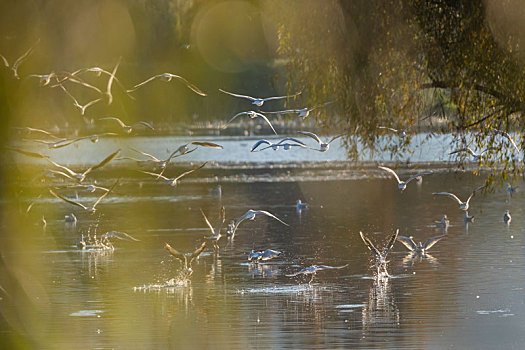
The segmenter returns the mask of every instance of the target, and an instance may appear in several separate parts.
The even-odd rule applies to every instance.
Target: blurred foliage
[[[469,146],[481,150],[491,145],[481,166],[494,169],[494,174],[500,174],[502,162],[504,175],[523,173],[522,155],[510,148],[510,141],[494,130],[520,134],[525,128],[525,124],[521,116],[524,107],[525,67],[520,46],[525,16],[525,5],[516,0],[494,1],[425,1],[421,0],[341,1],[313,1],[302,2],[273,2],[273,6],[280,9],[274,12],[278,26],[279,44],[278,53],[286,61],[290,71],[289,84],[292,90],[307,90],[313,104],[336,99],[339,103],[339,113],[321,114],[318,120],[335,131],[343,129],[359,137],[349,140],[351,150],[356,150],[355,144],[360,141],[373,148],[379,147],[378,136],[385,133],[381,126],[407,131],[407,137],[393,137],[393,142],[385,146],[393,152],[407,151],[411,133],[426,129],[435,132],[451,132],[457,136],[459,147]],[[469,156],[464,152],[459,159]]]

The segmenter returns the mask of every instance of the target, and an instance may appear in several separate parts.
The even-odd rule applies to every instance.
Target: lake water
[[[420,170],[433,170],[420,185],[412,182],[402,194],[393,179],[374,165],[374,161],[389,161],[389,154],[367,155],[363,163],[348,163],[340,143],[335,141],[328,153],[301,150],[249,153],[254,138],[205,138],[224,145],[224,150],[199,149],[165,172],[172,177],[182,172],[189,162],[211,161],[207,166],[185,179],[175,188],[137,171],[136,162],[115,161],[89,175],[85,182],[109,186],[120,176],[120,186],[99,204],[93,216],[50,195],[46,185],[53,185],[63,195],[75,199],[75,190],[66,188],[64,179],[34,180],[42,163],[24,156],[15,156],[18,166],[10,165],[9,179],[13,184],[4,197],[1,242],[3,263],[0,296],[2,315],[1,336],[7,344],[17,344],[31,348],[69,349],[232,348],[332,348],[522,348],[525,340],[525,222],[523,185],[509,198],[503,186],[473,197],[469,214],[475,216],[475,222],[465,226],[459,206],[447,197],[433,196],[432,192],[449,191],[465,200],[473,189],[483,183],[485,177],[459,171],[448,163],[449,140],[444,135],[410,154],[411,164],[398,169],[402,179]],[[234,240],[221,239],[219,253],[208,247],[193,264],[193,274],[185,284],[177,280],[182,265],[163,249],[164,241],[183,253],[195,250],[209,232],[200,212],[201,208],[215,225],[221,204],[225,206],[227,223],[251,209],[268,210],[290,226],[261,215],[240,225]],[[160,156],[191,139],[167,137],[155,138],[102,139],[99,144],[81,143],[76,147],[44,152],[56,161],[75,165],[96,163],[117,148],[131,156],[128,145]],[[390,277],[377,276],[374,259],[360,238],[360,230],[381,248],[395,230],[422,242],[444,232],[432,224],[446,214],[451,219],[447,235],[424,256],[413,256],[399,243],[394,244],[387,267]],[[81,234],[101,234],[114,230],[126,232],[141,241],[114,241],[115,250],[78,249],[76,244]],[[250,264],[247,259],[250,250],[274,249],[282,252],[281,256],[264,264]],[[289,277],[285,276],[316,263],[347,268],[319,272],[311,284],[309,276]],[[93,203],[100,194],[75,189],[81,202]],[[64,215],[74,212],[79,220],[75,226],[64,222]],[[298,198],[310,205],[307,209],[297,213],[295,203]],[[501,218],[507,208],[513,216],[508,228]],[[37,150],[30,143],[20,144],[24,149]],[[222,197],[213,190],[221,184]],[[26,207],[34,200],[30,213],[25,214]],[[43,229],[42,215],[48,224]]]

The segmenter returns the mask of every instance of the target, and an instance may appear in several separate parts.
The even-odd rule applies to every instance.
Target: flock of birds
[[[134,161],[140,166],[152,166],[154,171],[135,170],[145,175],[150,176],[173,187],[179,184],[180,180],[205,167],[206,162],[172,177],[165,175],[169,163],[174,159],[195,151],[200,147],[223,149],[221,145],[211,142],[195,140],[177,147],[165,160],[137,149],[131,148],[137,157],[127,156],[119,157],[121,150],[117,150],[108,155],[98,163],[84,170],[72,170],[67,166],[52,160],[50,156],[18,147],[8,146],[7,149],[27,157],[36,158],[50,164],[37,179],[60,178],[67,183],[66,189],[84,189],[90,192],[102,193],[93,204],[84,204],[80,200],[70,198],[56,188],[49,187],[48,191],[51,196],[91,214],[97,212],[97,206],[119,186],[119,178],[108,187],[98,186],[95,181],[90,184],[84,184],[92,173],[113,161],[124,160]],[[169,73],[157,74],[127,89],[117,77],[120,59],[111,71],[96,67],[80,69],[72,72],[61,71],[44,74],[30,74],[23,79],[38,78],[42,87],[59,88],[70,98],[83,115],[88,107],[103,101],[110,105],[113,100],[112,88],[115,82],[127,95],[155,80],[169,81],[174,80],[182,82],[192,91],[201,96],[207,96],[204,92],[181,76]],[[222,206],[217,224],[213,226],[201,210],[202,216],[212,235],[203,238],[203,242],[193,252],[187,253],[180,252],[167,243],[163,247],[182,264],[181,278],[187,280],[192,273],[192,263],[208,246],[212,246],[215,251],[219,250],[219,241],[224,236],[231,240],[242,223],[247,220],[255,220],[257,215],[264,215],[288,226],[288,224],[269,211],[249,209],[244,215],[230,221],[223,235],[223,227],[226,220],[225,208]],[[48,151],[69,146],[77,142],[88,140],[95,143],[101,138],[129,134],[138,128],[156,129],[150,123],[143,121],[128,125],[117,117],[102,117],[97,120],[101,123],[112,123],[116,129],[112,132],[69,138],[56,135],[48,131],[29,127],[18,128],[28,135],[38,135],[39,139],[29,137],[27,140],[46,146]],[[424,243],[414,241],[412,237],[400,236],[398,230],[391,236],[383,249],[379,249],[360,231],[360,236],[365,245],[374,254],[378,273],[387,274],[387,255],[397,240],[415,254],[424,254],[446,236],[446,232],[449,222],[445,214],[442,220],[436,223],[436,227],[442,227],[445,233],[431,238]],[[344,135],[336,135],[326,142],[313,132],[299,131],[299,134],[313,140],[313,146],[293,137],[286,137],[277,142],[271,142],[265,139],[257,141],[251,148],[251,152],[258,152],[270,149],[274,150],[300,148],[324,152],[328,151],[331,143]],[[78,243],[79,249],[114,249],[110,239],[138,240],[123,232],[111,231],[100,236],[82,235]],[[253,118],[259,118],[269,125],[273,132],[278,134],[266,114],[295,114],[304,119],[314,110],[326,106],[334,102],[330,101],[318,106],[274,111],[246,111],[234,115],[227,124],[242,116]],[[253,97],[218,89],[225,94],[250,101],[253,106],[261,107],[268,101],[292,99],[301,94],[267,97]],[[485,186],[480,186],[472,191],[466,201],[460,200],[455,194],[447,192],[436,192],[432,195],[449,197],[457,203],[464,214],[465,223],[473,220],[468,214],[469,204],[474,195]],[[99,93],[99,97],[84,104],[79,103],[77,98],[69,91],[68,84],[75,84]],[[383,166],[377,167],[394,177],[400,191],[404,191],[409,183],[413,181],[421,182],[423,177],[433,172],[422,172],[409,177],[406,181],[402,181],[393,169]],[[281,256],[281,251],[267,249],[262,251],[252,250],[248,256],[249,262],[257,264]],[[312,265],[286,276],[311,275],[310,284],[318,271],[343,268],[347,266]],[[6,68],[10,69],[14,78],[21,79],[18,71],[20,64],[32,53],[31,48],[12,64],[0,54]],[[105,90],[99,88],[86,82],[81,76],[90,72],[102,76],[108,76]],[[450,152],[454,154],[464,152],[470,153],[477,162],[486,151],[477,154],[467,147]],[[407,131],[381,126],[381,128],[403,136]],[[504,137],[509,140],[518,152],[520,151],[511,136],[504,132],[498,132]],[[510,212],[506,210],[503,219],[507,225],[511,222]],[[298,211],[305,209],[307,205],[298,200],[296,205]],[[69,222],[76,222],[76,216],[72,213],[64,219]],[[516,190],[508,183],[506,192],[511,193]],[[31,202],[27,211],[33,206]]]

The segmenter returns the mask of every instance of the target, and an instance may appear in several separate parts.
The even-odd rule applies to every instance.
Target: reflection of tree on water
[[[368,300],[362,310],[362,321],[363,329],[370,329],[379,326],[389,326],[398,327],[400,318],[399,311],[391,291],[390,280],[386,274],[379,274],[375,276],[372,287],[370,288]]]

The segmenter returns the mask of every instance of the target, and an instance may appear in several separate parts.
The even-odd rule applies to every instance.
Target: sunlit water
[[[13,304],[20,308],[4,317],[16,331],[27,332],[38,348],[222,348],[500,348],[521,348],[525,339],[525,251],[523,190],[508,198],[502,186],[491,193],[478,194],[472,199],[469,214],[475,215],[475,222],[465,227],[459,206],[448,198],[431,196],[434,191],[450,191],[465,199],[485,178],[464,172],[455,173],[446,165],[448,147],[441,142],[422,153],[411,168],[431,169],[436,173],[425,177],[421,185],[412,182],[402,194],[392,178],[371,166],[345,164],[342,150],[336,145],[326,153],[285,151],[245,152],[255,142],[250,139],[213,139],[226,147],[223,151],[205,150],[193,152],[187,161],[215,161],[174,188],[136,171],[135,162],[116,164],[90,175],[104,186],[112,183],[115,176],[121,176],[121,186],[90,215],[49,195],[44,185],[38,181],[31,192],[22,180],[20,200],[4,200],[5,213],[22,213],[33,198],[37,199],[29,214],[21,216],[23,235],[6,234],[1,236],[5,263],[24,262],[13,268],[13,274],[19,278],[22,291],[14,299],[4,296],[0,302],[5,311]],[[178,280],[181,264],[162,248],[165,241],[182,252],[192,252],[209,233],[199,209],[204,211],[214,226],[221,205],[225,205],[227,222],[254,208],[269,211],[288,223],[289,227],[262,215],[241,225],[233,241],[222,239],[218,254],[209,247],[194,263],[190,280]],[[389,256],[388,277],[377,277],[371,254],[358,236],[361,230],[380,248],[395,229],[419,242],[443,233],[432,225],[446,213],[451,221],[447,238],[439,242],[426,256],[413,256],[398,242]],[[100,145],[86,145],[50,152],[56,161],[70,160],[76,164],[93,163],[118,147],[133,146],[159,155],[187,140],[115,139]],[[114,241],[115,250],[77,249],[80,234],[101,234],[112,230],[125,231],[141,242]],[[345,269],[320,271],[309,285],[310,276],[285,277],[311,264],[348,265]],[[282,251],[281,256],[267,263],[251,264],[246,259],[251,249],[269,249]],[[77,188],[80,200],[93,203],[100,193],[92,194]],[[64,215],[74,211],[78,219],[76,226],[64,222]],[[501,221],[505,209],[509,209],[513,218],[509,228]],[[298,213],[295,206],[296,199],[309,203],[309,208]],[[73,199],[75,190],[59,188],[59,192]],[[402,179],[414,172],[405,168],[400,170]],[[167,171],[170,176],[182,172],[178,167]],[[54,179],[52,185],[65,185],[63,179]],[[222,187],[222,197],[214,190],[219,183]],[[45,230],[40,223],[42,214],[47,222]]]

